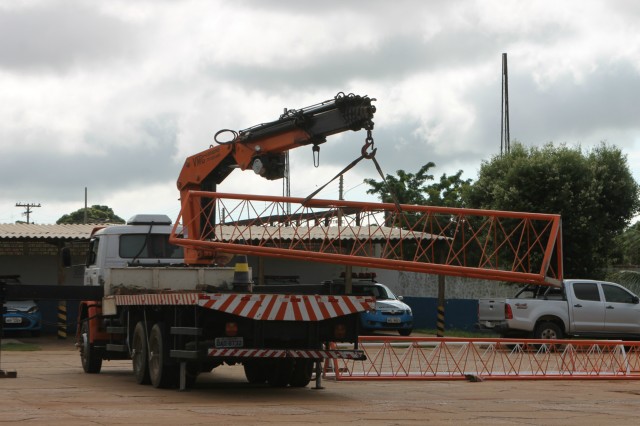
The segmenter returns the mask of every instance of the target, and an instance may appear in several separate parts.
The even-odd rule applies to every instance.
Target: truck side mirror
[[[61,258],[62,266],[66,268],[71,267],[71,252],[69,248],[64,246],[61,250]]]

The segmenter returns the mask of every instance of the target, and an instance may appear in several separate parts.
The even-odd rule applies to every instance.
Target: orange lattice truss
[[[185,247],[185,263],[213,262],[222,253],[278,257],[365,267],[449,275],[494,280],[559,286],[562,279],[562,253],[561,220],[560,215],[468,209],[313,199],[190,191],[182,201],[182,209],[170,241]]]
[[[570,340],[466,338],[359,336],[358,347],[366,353],[366,361],[334,360],[325,362],[325,375],[340,380],[469,380],[474,381],[491,380],[558,380],[640,380],[640,343],[609,340]]]

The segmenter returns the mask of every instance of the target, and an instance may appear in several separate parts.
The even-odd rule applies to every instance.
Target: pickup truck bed
[[[575,280],[564,280],[561,288],[530,286],[522,288],[513,299],[486,298],[478,300],[479,329],[496,331],[503,337],[553,338],[574,337],[630,339],[640,338],[640,304],[637,296],[618,284],[601,281]]]

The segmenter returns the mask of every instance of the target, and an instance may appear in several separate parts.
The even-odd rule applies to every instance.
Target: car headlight
[[[409,307],[405,312],[406,314],[411,315],[412,315],[412,311]]]
[[[27,312],[27,313],[32,314],[37,313],[39,311],[39,307],[38,306],[34,306],[30,308]]]

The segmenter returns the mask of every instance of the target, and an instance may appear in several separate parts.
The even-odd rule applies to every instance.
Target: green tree
[[[535,147],[527,148],[516,142],[508,154],[494,157],[481,165],[478,180],[465,192],[464,197],[470,207],[489,209],[561,214],[562,218],[565,276],[601,277],[601,268],[607,265],[613,252],[614,238],[620,234],[640,207],[639,196],[639,187],[631,175],[625,155],[617,147],[603,144],[585,154],[580,148],[572,148],[548,144],[541,148]]]
[[[126,223],[123,219],[115,214],[113,210],[110,207],[101,205],[94,205],[86,209],[87,223]],[[57,224],[81,224],[86,222],[84,220],[85,216],[85,208],[81,208],[69,214],[65,214],[56,221]]]
[[[379,182],[373,179],[364,179],[371,188],[367,190],[368,194],[377,194],[381,201],[391,203],[393,202],[391,190],[400,204],[408,204],[434,206],[461,207],[463,203],[463,194],[471,183],[470,179],[465,180],[461,178],[462,170],[451,176],[443,174],[439,181],[427,185],[427,181],[434,181],[434,176],[428,172],[435,165],[432,161],[421,167],[417,173],[408,173],[403,170],[397,170],[397,177],[387,174],[384,181]],[[388,216],[385,222],[387,226],[411,227],[423,218],[421,214],[403,212],[403,214],[395,218],[393,223]],[[404,241],[403,246],[403,252],[407,260],[414,258],[416,250],[420,250],[420,244],[414,241]],[[449,224],[452,218],[439,216],[432,219],[440,222],[443,228]]]
[[[428,170],[436,166],[432,161],[421,167],[417,173],[408,173],[403,170],[397,170],[397,177],[389,174],[385,176],[386,182],[369,179],[363,181],[372,188],[366,190],[368,194],[377,195],[382,202],[393,202],[392,191],[400,204],[410,204],[455,207],[461,207],[463,203],[462,195],[471,183],[471,179],[464,180],[461,178],[462,170],[452,176],[442,175],[439,182],[428,185],[425,182],[434,180],[434,176]]]
[[[617,237],[614,245],[617,249],[617,261],[616,263],[624,265],[640,265],[640,222],[636,222],[636,223],[627,228],[622,234]]]

